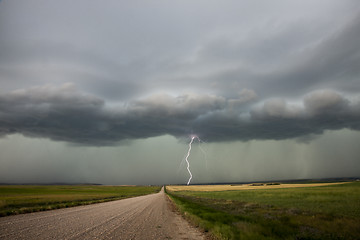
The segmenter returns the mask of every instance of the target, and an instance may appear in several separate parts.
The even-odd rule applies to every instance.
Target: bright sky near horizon
[[[196,134],[204,141],[201,146],[206,152],[206,157],[195,141],[189,160],[193,174],[192,183],[291,179],[298,178],[341,177],[359,176],[360,168],[360,3],[356,0],[287,1],[283,0],[266,1],[164,0],[131,1],[61,0],[2,0],[0,7],[0,182],[16,183],[41,182],[88,182],[108,184],[150,184],[187,183],[188,175],[183,161],[191,134]]]

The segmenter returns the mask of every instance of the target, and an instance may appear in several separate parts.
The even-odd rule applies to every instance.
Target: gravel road
[[[191,227],[182,217],[171,210],[167,197],[162,189],[159,193],[144,196],[109,202],[57,210],[19,215],[0,218],[0,239],[142,239],[146,240],[155,239],[204,239],[203,235],[195,228]]]

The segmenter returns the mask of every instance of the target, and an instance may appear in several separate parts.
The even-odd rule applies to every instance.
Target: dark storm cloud
[[[277,76],[273,76],[274,80],[271,84],[278,87],[277,91],[285,91],[289,89],[307,90],[313,88],[318,88],[325,84],[329,87],[333,87],[342,91],[355,92],[359,92],[360,87],[356,84],[359,80],[360,69],[356,66],[360,66],[360,52],[358,40],[360,37],[360,15],[359,13],[354,17],[344,26],[334,32],[328,37],[306,50],[302,54],[298,56],[299,62],[280,71]]]
[[[280,96],[287,97],[296,95],[300,96],[307,92],[315,89],[330,88],[356,93],[360,91],[359,77],[360,71],[360,50],[358,40],[360,36],[360,12],[356,12],[342,26],[337,26],[331,31],[326,31],[309,22],[309,26],[297,23],[292,23],[285,27],[270,27],[257,35],[251,35],[244,39],[229,38],[221,38],[203,47],[199,53],[199,60],[212,62],[220,66],[224,65],[229,67],[219,71],[210,77],[221,95],[231,95],[232,91],[240,86],[245,86],[253,89],[260,95],[264,97]]]
[[[359,79],[360,53],[358,41],[360,37],[360,6],[357,1],[308,1],[291,2],[283,0],[259,3],[252,1],[181,1],[167,2],[143,1],[140,8],[138,1],[34,1],[2,1],[0,11],[0,131],[3,136],[14,133],[88,145],[111,145],[123,140],[152,137],[168,134],[178,137],[194,132],[208,141],[297,138],[321,133],[328,129],[359,129],[359,101],[349,97],[359,93]],[[73,82],[81,91],[77,90],[73,85],[65,82]]]
[[[141,8],[138,1],[51,1],[31,0],[33,1],[2,1],[0,11],[0,80],[2,84],[1,93],[17,89],[50,83],[57,84],[73,82],[82,89],[106,100],[117,101],[126,101],[143,97],[153,93],[166,91],[180,96],[185,92],[209,93],[231,98],[244,88],[252,89],[257,93],[259,98],[299,96],[315,89],[329,88],[351,92],[359,91],[358,82],[359,50],[357,40],[359,36],[359,5],[357,1],[308,1],[291,2],[283,0],[259,3],[252,1],[229,1],[221,4],[217,1],[147,1],[141,1]]]
[[[338,93],[331,90],[323,90],[310,93],[304,97],[303,103],[288,103],[282,99],[271,99],[252,107],[256,95],[252,90],[244,89],[236,99],[227,99],[222,96],[189,94],[175,97],[164,94],[153,95],[145,99],[135,100],[119,106],[107,106],[103,100],[95,96],[78,91],[73,84],[68,83],[58,87],[50,85],[15,91],[0,95],[0,132],[2,136],[14,133],[20,133],[27,136],[40,137],[86,145],[114,145],[120,141],[158,136],[167,134],[179,137],[192,133],[196,133],[207,141],[219,141],[265,139],[284,139],[301,137],[313,134],[320,134],[325,130],[333,130],[346,128],[360,130],[360,106],[359,101],[351,101]]]

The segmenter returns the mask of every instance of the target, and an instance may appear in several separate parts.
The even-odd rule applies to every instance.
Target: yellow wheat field
[[[335,183],[315,183],[293,184],[284,184],[274,185],[263,183],[265,184],[258,184],[260,183],[253,184],[231,185],[197,185],[183,186],[185,185],[177,186],[167,186],[166,189],[170,191],[220,191],[239,190],[243,190],[264,189],[270,189],[289,188],[310,187],[314,187],[332,185],[343,184],[347,182],[337,182]]]

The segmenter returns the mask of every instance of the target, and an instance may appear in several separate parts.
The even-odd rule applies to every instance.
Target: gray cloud
[[[8,134],[19,133],[29,136],[42,137],[69,142],[87,145],[111,145],[116,144],[120,141],[166,135],[172,135],[178,137],[185,136],[192,132],[198,134],[207,141],[218,141],[264,139],[283,139],[301,137],[312,134],[319,134],[326,130],[333,130],[347,128],[358,130],[360,126],[359,102],[352,102],[338,93],[331,90],[316,91],[305,96],[302,104],[289,104],[283,99],[270,99],[259,105],[254,107],[252,101],[256,95],[252,90],[245,89],[239,93],[239,99],[227,99],[222,96],[189,94],[175,97],[166,94],[150,96],[144,99],[136,100],[121,105],[109,106],[101,99],[95,96],[78,91],[73,84],[68,83],[58,87],[50,85],[19,90],[0,95],[0,131],[3,136]]]
[[[177,182],[171,169],[178,168],[176,158],[186,152],[187,144],[189,134],[198,134],[206,143],[210,172],[204,171],[203,153],[194,146],[192,166],[195,182],[253,180],[300,177],[335,176],[351,176],[359,170],[359,151],[357,146],[360,127],[359,47],[360,5],[358,0],[305,0],[301,1],[205,0],[146,1],[48,0],[2,0],[0,4],[0,128],[1,167],[0,181],[28,182],[37,181],[92,181],[110,184]],[[186,180],[188,176],[186,169],[181,176]],[[166,175],[166,180],[159,180]]]
[[[358,83],[359,79],[360,54],[359,45],[357,41],[360,37],[360,11],[356,7],[351,15],[347,16],[340,25],[333,22],[333,28],[326,28],[320,29],[318,25],[311,22],[305,28],[304,23],[290,22],[284,26],[280,24],[274,26],[270,24],[262,33],[255,33],[242,38],[231,36],[224,36],[215,40],[202,48],[199,52],[199,61],[209,62],[217,67],[218,71],[213,73],[210,77],[218,89],[218,93],[224,95],[230,95],[240,87],[245,86],[253,89],[262,97],[280,96],[285,97],[300,96],[309,91],[316,89],[329,88],[329,87],[343,91],[356,93],[360,91]]]
[[[231,1],[219,5],[218,1],[186,1],[156,4],[151,1],[146,3],[140,8],[137,3],[118,1],[97,2],[45,1],[31,0],[33,1],[2,1],[0,11],[0,79],[3,93],[20,88],[26,88],[47,83],[58,84],[73,82],[84,90],[100,97],[105,100],[118,101],[129,101],[157,92],[169,92],[178,96],[191,91],[201,94],[214,94],[230,98],[237,97],[238,92],[245,88],[252,89],[256,92],[259,98],[299,96],[315,89],[331,88],[349,92],[359,91],[355,84],[358,80],[359,53],[357,41],[359,37],[359,6],[356,1],[326,1],[290,3],[286,1],[277,1],[259,4],[251,1]]]
[[[313,93],[306,96],[304,100],[304,104],[309,113],[314,115],[331,114],[341,113],[343,111],[347,111],[349,106],[349,101],[339,94],[335,92],[327,90],[323,91],[318,91]]]

